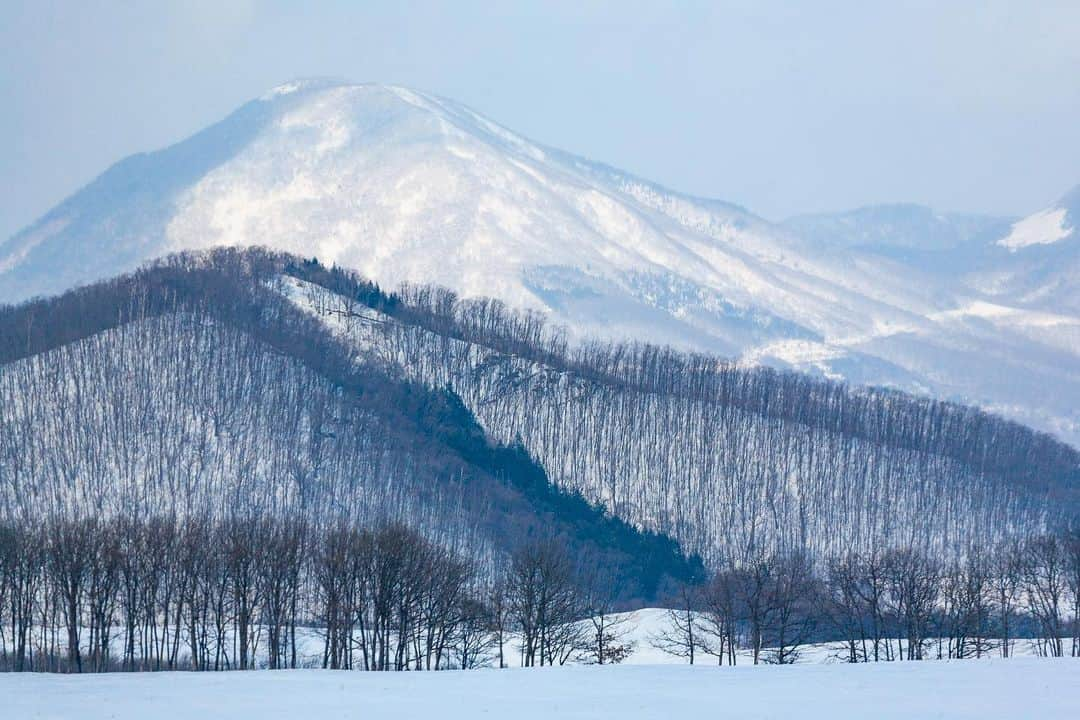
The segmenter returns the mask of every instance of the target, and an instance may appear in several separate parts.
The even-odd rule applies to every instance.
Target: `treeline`
[[[35,523],[0,522],[0,670],[65,672],[192,670],[208,671],[310,667],[380,671],[460,669],[516,663],[526,667],[582,662],[600,664],[619,663],[635,651],[626,636],[631,619],[613,614],[614,587],[607,569],[572,556],[557,538],[541,537],[521,543],[495,575],[483,572],[468,555],[450,551],[399,523],[367,528],[342,519],[320,524],[296,517],[273,517],[246,508],[219,518],[158,516],[149,518],[51,517]],[[738,659],[783,664],[797,662],[810,643],[832,643],[840,659],[850,663],[1013,656],[1019,643],[1030,643],[1040,655],[1080,657],[1080,531],[1072,530],[969,551],[962,560],[944,561],[910,549],[845,554],[817,563],[801,552],[776,552],[722,566],[705,584],[684,587],[667,612],[668,624],[650,640],[658,648],[693,663],[737,664]]]
[[[707,357],[643,345],[594,344],[572,349],[535,314],[513,312],[493,300],[461,300],[445,290],[410,287],[391,295],[347,272],[304,261],[287,266],[289,275],[310,283],[281,291],[325,319],[352,344],[358,357],[378,359],[390,371],[435,387],[452,386],[491,434],[504,442],[520,442],[557,483],[639,526],[670,535],[714,565],[731,556],[749,558],[763,549],[801,548],[817,559],[850,549],[897,546],[952,556],[976,539],[988,543],[1052,529],[1076,515],[1079,457],[1074,449],[1026,428],[968,407],[876,389],[856,389],[791,373],[741,368]]]
[[[992,655],[1010,658],[1021,639],[1032,644],[1039,655],[1080,657],[1080,529],[1004,542],[987,550],[973,545],[958,559],[944,560],[911,548],[845,553],[817,563],[802,552],[774,552],[722,566],[706,585],[683,590],[669,616],[669,628],[652,640],[657,647],[694,663],[708,655],[720,664],[736,664],[740,649],[748,651],[753,662],[794,663],[809,642],[831,642],[841,649],[837,657],[850,663],[909,660],[977,658]]]
[[[494,664],[504,667],[513,651],[523,666],[563,664],[568,661],[618,662],[630,653],[609,625],[599,632],[590,620],[610,612],[607,580],[602,585],[553,538],[524,542],[495,578],[479,571],[475,561],[436,544],[399,523],[368,529],[341,519],[321,526],[302,518],[281,518],[244,511],[219,518],[55,518],[33,523],[0,523],[0,668],[17,671],[81,672],[187,670],[208,671],[310,667],[380,671],[463,669]]]

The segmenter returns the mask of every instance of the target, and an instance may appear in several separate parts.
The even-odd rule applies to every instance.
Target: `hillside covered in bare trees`
[[[1074,517],[1080,500],[1080,453],[1046,435],[970,407],[881,389],[864,389],[759,367],[742,367],[708,355],[687,354],[651,345],[597,343],[573,347],[538,315],[512,311],[494,300],[462,300],[450,291],[410,286],[390,295],[351,273],[310,262],[289,265],[278,289],[349,343],[357,357],[376,358],[388,371],[433,387],[452,387],[493,437],[519,444],[540,461],[555,482],[637,525],[673,536],[713,566],[777,550],[799,550],[818,558],[844,551],[883,551],[893,547],[914,548],[947,557],[963,555],[968,547],[1054,528]]]
[[[259,249],[170,256],[130,276],[0,310],[0,663],[17,670],[218,669],[297,666],[297,632],[318,629],[323,667],[392,670],[501,665],[510,634],[522,665],[620,661],[629,654],[613,611],[666,601],[676,630],[659,642],[677,654],[704,653],[733,661],[737,647],[777,662],[792,662],[811,639],[844,641],[851,661],[923,657],[932,636],[948,637],[949,657],[1005,646],[1019,633],[1038,634],[1055,655],[1067,652],[1060,638],[1076,631],[1080,544],[1065,529],[1077,515],[1080,454],[1047,436],[968,407],[881,390],[867,390],[645,345],[570,345],[538,316],[424,286],[387,292],[351,273]]]
[[[542,532],[621,569],[627,598],[651,598],[667,581],[692,579],[699,571],[669,539],[638,530],[548,482],[545,471],[517,447],[491,442],[454,393],[394,378],[370,363],[359,363],[318,324],[262,285],[281,264],[258,253],[221,253],[208,260],[182,257],[147,271],[2,311],[0,320],[0,512],[4,518],[33,523],[48,517],[219,518],[249,515],[308,518],[326,524],[344,518],[368,527],[402,521],[428,538],[488,565],[526,538]]]

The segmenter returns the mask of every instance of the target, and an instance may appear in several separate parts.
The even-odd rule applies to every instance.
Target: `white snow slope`
[[[531,142],[451,101],[397,87],[306,80],[281,86],[192,138],[165,150],[124,160],[33,225],[0,245],[0,302],[15,301],[116,274],[169,251],[225,245],[263,245],[348,266],[390,287],[403,282],[440,283],[466,295],[492,295],[514,306],[538,309],[571,328],[576,336],[631,337],[714,351],[730,356],[973,402],[1080,443],[1080,293],[1076,291],[1078,233],[1020,247],[1000,247],[997,238],[966,242],[978,229],[995,226],[980,219],[936,217],[919,208],[858,215],[858,236],[880,244],[818,243],[794,226],[773,224],[733,205],[681,195],[616,170]],[[897,232],[920,235],[922,227],[966,243],[943,258],[880,252]],[[933,243],[908,236],[898,243],[909,250]],[[1072,227],[1074,211],[1062,213],[1059,228]]]
[[[999,240],[998,244],[1013,251],[1033,245],[1055,243],[1068,237],[1072,234],[1074,229],[1066,225],[1066,218],[1067,212],[1065,208],[1056,208],[1048,210],[1040,211],[1013,224],[1009,235]]]
[[[1075,660],[1014,659],[975,663],[887,663],[853,666],[839,665],[706,667],[702,666],[627,667],[621,666],[467,671],[428,673],[372,673],[312,670],[217,673],[155,673],[70,676],[22,674],[0,674],[0,697],[6,717],[95,720],[250,717],[265,720],[305,718],[516,718],[619,718],[624,720],[715,717],[828,719],[861,718],[887,719],[938,718],[981,720],[1027,718],[1062,720],[1080,717],[1080,677]]]

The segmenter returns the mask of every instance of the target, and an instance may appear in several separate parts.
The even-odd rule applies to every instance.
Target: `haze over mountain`
[[[402,88],[318,80],[283,84],[194,137],[159,152],[127,158],[0,247],[0,301],[16,301],[114,275],[165,253],[223,245],[263,245],[355,269],[386,287],[404,282],[441,284],[467,296],[492,296],[516,307],[539,309],[570,328],[575,337],[629,337],[712,351],[750,363],[760,362],[971,402],[1056,434],[1075,444],[1080,441],[1080,294],[1080,189],[1024,219],[940,214],[923,207],[896,205],[773,223],[725,202],[689,197],[614,169],[529,141],[453,102]]]

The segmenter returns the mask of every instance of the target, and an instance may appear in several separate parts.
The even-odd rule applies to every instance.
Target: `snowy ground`
[[[681,718],[710,717],[815,719],[872,718],[876,720],[1032,718],[1047,720],[1080,718],[1080,661],[1023,658],[1006,661],[832,665],[710,667],[694,666],[624,666],[462,671],[435,673],[372,673],[310,670],[219,673],[150,673],[71,676],[23,674],[0,675],[0,715],[6,718],[51,718],[108,719],[252,717],[261,720],[309,718],[477,718]]]
[[[661,608],[647,608],[632,612],[612,615],[610,619],[619,622],[617,629],[620,644],[628,644],[634,649],[622,665],[686,665],[687,658],[670,654],[657,647],[656,638],[667,632],[673,632],[668,611]],[[325,637],[320,628],[302,627],[298,629],[298,668],[318,668],[322,665]],[[800,648],[796,662],[800,664],[845,663],[846,649],[839,641],[804,645]],[[1012,658],[1032,658],[1040,655],[1036,642],[1026,639],[1018,639],[1013,642],[1010,652]],[[507,639],[504,661],[509,668],[521,666],[520,643],[512,633]],[[262,668],[266,668],[265,633],[256,628],[253,656]],[[115,659],[123,656],[123,628],[115,627],[112,636],[112,654]],[[739,648],[737,665],[752,665],[752,651],[747,648]],[[695,662],[706,666],[717,664],[717,658],[699,650]],[[993,648],[982,657],[964,662],[983,662],[1000,658],[999,649]],[[935,661],[939,649],[936,641],[930,640],[927,649],[927,662]],[[491,647],[482,664],[497,666],[496,649]],[[57,647],[61,654],[66,646],[63,628],[57,628]],[[12,640],[4,634],[5,628],[0,626],[0,647],[12,647]],[[89,655],[89,630],[83,629],[83,652]],[[232,639],[226,652],[229,657],[237,657],[236,641]],[[189,656],[185,645],[180,654],[181,666],[186,665]],[[40,651],[36,632],[32,642],[35,654]],[[1072,639],[1066,636],[1063,640],[1067,653]],[[569,665],[583,664],[580,659],[570,659]],[[586,633],[591,632],[592,624],[585,622]],[[941,657],[947,657],[947,649],[943,649]],[[762,657],[769,656],[767,647]],[[6,720],[1,713],[0,720]]]
[[[623,664],[635,665],[686,664],[687,659],[668,654],[655,646],[654,637],[672,629],[668,612],[660,608],[648,608],[633,612],[613,616],[617,618],[625,618],[625,623],[619,627],[622,641],[632,643],[634,652]],[[799,651],[797,662],[813,664],[826,663],[844,663],[847,650],[841,642],[806,644]],[[1010,654],[1014,658],[1034,657],[1040,655],[1033,640],[1019,639],[1013,642]],[[748,648],[739,648],[737,664],[752,664],[752,651]],[[716,658],[700,652],[695,662],[705,665],[716,664]],[[929,660],[935,659],[938,648],[935,641],[931,640],[927,649]],[[977,661],[990,660],[999,656],[998,649],[993,649]],[[1064,638],[1067,653],[1072,638]],[[1080,674],[1080,662],[1076,670]]]

